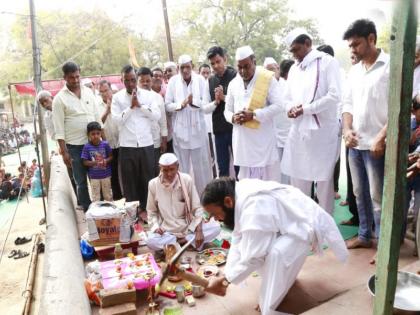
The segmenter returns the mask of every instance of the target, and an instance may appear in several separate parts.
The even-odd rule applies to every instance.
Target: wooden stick
[[[22,315],[28,315],[30,311],[31,307],[32,300],[33,294],[34,278],[35,278],[38,256],[38,245],[40,241],[40,237],[41,235],[39,232],[35,237],[34,245],[32,251],[30,267],[28,272],[28,276],[27,283],[25,290],[22,294],[28,293],[25,299],[25,303]]]
[[[406,191],[406,174],[408,155],[408,143],[410,132],[410,116],[415,48],[416,41],[417,21],[416,13],[417,9],[414,0],[396,1],[391,31],[390,67],[388,105],[388,121],[385,163],[385,174],[380,236],[377,259],[376,282],[376,295],[374,301],[374,315],[387,315],[392,314],[397,279],[398,263],[402,227],[404,218],[402,209],[405,205]]]

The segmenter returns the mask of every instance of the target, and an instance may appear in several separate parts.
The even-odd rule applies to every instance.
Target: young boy
[[[112,201],[111,178],[111,170],[112,150],[107,142],[101,139],[101,125],[97,122],[90,122],[87,126],[87,131],[89,142],[84,145],[81,156],[84,165],[88,167],[88,174],[90,181],[92,194],[91,198],[93,202],[100,200],[101,190],[105,201]]]

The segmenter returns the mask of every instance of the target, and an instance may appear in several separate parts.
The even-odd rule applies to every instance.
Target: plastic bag
[[[81,253],[83,258],[87,260],[93,258],[94,254],[94,249],[87,241],[82,239],[80,242],[80,247]]]

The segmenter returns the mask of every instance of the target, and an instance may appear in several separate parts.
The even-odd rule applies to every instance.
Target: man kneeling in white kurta
[[[147,246],[152,250],[159,250],[163,249],[165,245],[174,244],[178,241],[182,244],[190,240],[195,236],[195,241],[193,244],[197,249],[201,250],[204,244],[210,242],[220,234],[220,224],[212,220],[207,223],[202,223],[203,210],[201,207],[199,197],[191,177],[187,174],[179,172],[179,166],[177,157],[171,153],[166,153],[161,156],[159,161],[160,175],[149,182],[148,196],[146,209],[148,214],[148,221],[151,226],[151,234],[147,241]]]
[[[209,214],[233,230],[231,246],[223,276],[212,279],[206,291],[224,296],[230,283],[238,284],[244,280],[254,271],[259,270],[262,276],[259,304],[263,315],[283,314],[275,311],[293,284],[311,249],[316,253],[322,253],[322,245],[327,245],[334,253],[338,259],[344,262],[347,258],[348,254],[344,241],[332,217],[298,189],[271,181],[263,181],[255,179],[247,179],[236,182],[232,179],[223,178],[215,180],[208,184],[202,196],[202,205]]]

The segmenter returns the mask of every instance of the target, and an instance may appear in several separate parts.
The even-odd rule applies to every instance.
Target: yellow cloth
[[[275,73],[265,69],[261,67],[257,67],[257,73],[258,77],[257,77],[248,108],[252,112],[265,106],[271,79]],[[260,122],[254,119],[243,124],[245,125],[243,126],[254,129],[258,129],[260,125]]]

